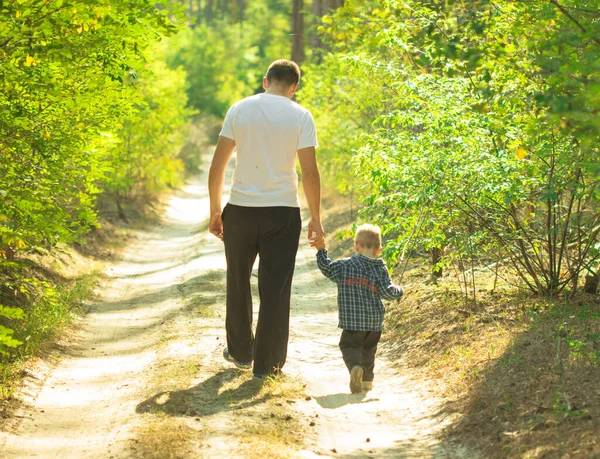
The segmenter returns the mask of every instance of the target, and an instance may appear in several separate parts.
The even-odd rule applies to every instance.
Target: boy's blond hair
[[[382,242],[381,229],[375,225],[367,224],[363,224],[358,227],[355,234],[354,241],[367,248],[368,249],[376,250],[382,247]]]

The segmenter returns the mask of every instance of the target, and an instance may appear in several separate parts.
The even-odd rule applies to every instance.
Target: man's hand
[[[312,218],[311,219],[308,224],[308,238],[311,243],[311,246],[314,246],[315,243],[324,236],[324,231],[321,222]]]
[[[223,223],[221,217],[221,212],[215,212],[210,215],[209,229],[210,233],[214,235],[223,241]]]

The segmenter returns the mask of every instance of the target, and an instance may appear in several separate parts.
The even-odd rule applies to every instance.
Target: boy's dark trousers
[[[360,366],[364,368],[363,381],[373,381],[374,377],[375,354],[377,350],[377,346],[381,336],[382,331],[361,331],[343,330],[340,341],[339,346],[343,356],[344,361],[349,371],[355,366]]]
[[[227,265],[226,327],[228,348],[230,355],[240,362],[254,361],[254,374],[272,374],[282,368],[286,361],[289,329],[291,285],[301,229],[300,208],[288,207],[246,207],[227,204],[223,211],[223,236]],[[260,305],[256,333],[255,337],[252,332],[252,296],[250,282],[253,264],[259,254],[258,282]]]

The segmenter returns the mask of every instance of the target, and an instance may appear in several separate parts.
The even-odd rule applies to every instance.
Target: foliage
[[[5,304],[18,293],[38,288],[31,279],[19,274],[23,256],[60,243],[75,241],[96,225],[95,197],[99,193],[152,193],[177,181],[182,167],[176,155],[182,141],[180,132],[188,116],[182,69],[168,69],[160,61],[162,54],[157,41],[176,32],[182,21],[182,10],[175,3],[144,0],[56,0],[50,1],[18,0],[13,2],[0,2],[0,279],[3,285],[0,302]],[[3,328],[0,347],[16,343],[6,339],[10,332]]]
[[[8,328],[0,324],[0,354],[3,354],[7,352],[2,348],[10,347],[13,348],[18,346],[22,344],[22,342],[12,337],[14,330]],[[23,316],[23,311],[18,308],[4,306],[0,305],[0,318],[11,319],[21,319]]]
[[[190,106],[204,115],[211,115],[222,118],[229,106],[239,99],[262,91],[262,78],[268,66],[273,60],[286,57],[290,55],[289,26],[290,5],[283,1],[252,0],[240,4],[241,10],[231,11],[235,4],[226,2],[220,3],[218,9],[200,17],[194,25],[180,34],[169,59],[171,66],[183,66],[188,74],[188,94]]]
[[[324,112],[347,83],[339,69],[352,68],[353,92],[331,118],[325,113],[324,136],[353,146],[351,150],[328,149],[326,159],[330,164],[353,163],[348,175],[359,177],[366,203],[365,214],[382,224],[391,239],[386,256],[397,260],[407,247],[445,249],[445,263],[456,261],[463,273],[485,258],[510,265],[532,291],[553,295],[577,284],[579,276],[597,265],[600,228],[598,139],[600,131],[598,90],[600,86],[597,32],[600,26],[597,0],[552,2],[477,1],[468,3],[421,0],[388,0],[384,2],[347,2],[343,9],[323,19],[322,34],[334,53],[310,73],[310,90],[302,93],[302,102]],[[357,126],[364,126],[361,136],[351,129],[340,129],[333,120],[358,120]]]
[[[147,66],[147,72],[132,83],[139,99],[129,114],[118,119],[110,132],[105,132],[97,141],[96,146],[101,153],[100,158],[105,167],[104,171],[105,191],[125,195],[133,193],[153,195],[168,186],[178,185],[181,180],[183,165],[178,156],[179,150],[183,144],[188,118],[193,112],[185,107],[186,100],[185,93],[186,75],[182,68],[172,69],[168,68],[162,56],[165,46],[155,50],[152,61]]]

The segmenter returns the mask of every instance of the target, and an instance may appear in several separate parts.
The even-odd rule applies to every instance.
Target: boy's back
[[[382,299],[391,300],[398,298],[403,294],[402,288],[394,285],[391,280],[383,259],[371,258],[359,253],[347,258],[337,261],[331,261],[328,257],[327,250],[325,249],[317,252],[317,263],[322,273],[338,285],[339,328],[350,330],[369,331],[382,331],[385,310]]]

